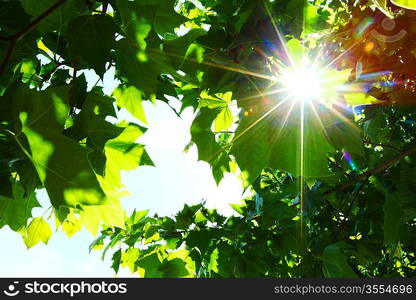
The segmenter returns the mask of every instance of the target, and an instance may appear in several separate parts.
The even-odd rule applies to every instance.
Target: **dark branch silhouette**
[[[43,13],[37,17],[30,23],[18,32],[9,37],[0,37],[0,40],[6,41],[10,42],[7,52],[1,63],[0,68],[0,75],[2,75],[5,69],[13,54],[14,49],[18,41],[34,28],[44,19],[52,13],[68,0],[59,0],[53,5]]]

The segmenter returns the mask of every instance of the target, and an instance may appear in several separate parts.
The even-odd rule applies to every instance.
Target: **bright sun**
[[[288,68],[282,73],[282,77],[281,82],[290,97],[297,101],[306,101],[310,100],[319,99],[321,94],[321,87],[322,83],[320,77],[319,71],[313,68],[302,67],[304,68]]]

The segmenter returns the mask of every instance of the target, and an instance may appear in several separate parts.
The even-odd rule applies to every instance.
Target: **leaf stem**
[[[29,152],[26,149],[23,145],[19,140],[18,138],[19,134],[16,135],[15,133],[7,129],[0,129],[1,130],[9,134],[16,142],[26,156],[33,162],[34,162],[33,158]]]

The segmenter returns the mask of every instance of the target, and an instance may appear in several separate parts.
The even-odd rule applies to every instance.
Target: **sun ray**
[[[280,137],[283,130],[286,125],[287,122],[293,110],[296,103],[295,101],[292,101],[290,107],[287,111],[284,117],[283,122],[282,121],[279,127],[279,130],[273,136],[271,140],[272,145],[279,137]]]
[[[287,88],[280,88],[278,89],[274,89],[270,91],[266,92],[261,92],[257,94],[251,96],[243,97],[245,98],[240,98],[239,101],[251,100],[253,99],[262,98],[268,96],[274,95],[288,91],[287,90]]]
[[[286,89],[285,88],[277,89],[272,90],[268,92],[263,92],[252,79],[252,78],[246,75],[246,79],[252,84],[258,93],[258,94],[242,98],[239,99],[240,102],[243,101],[251,100],[259,98],[265,98],[266,100],[266,96],[269,96],[281,93],[282,92],[286,91]]]
[[[329,139],[329,136],[325,127],[322,121],[322,120],[319,115],[313,102],[312,101],[308,101],[309,104],[311,109],[315,116],[320,126],[321,127],[326,138]]]
[[[249,131],[252,129],[276,110],[279,107],[286,102],[289,98],[290,97],[286,97],[278,103],[265,113],[259,118],[251,124],[242,132],[236,136],[235,136],[231,142],[232,143],[236,142],[239,139]],[[207,161],[209,162],[214,159],[217,155],[223,151],[225,150],[223,148],[212,155]]]
[[[181,55],[165,51],[163,51],[156,49],[149,49],[149,51],[161,53],[165,54],[172,57],[181,58],[181,59],[197,63],[198,64],[203,64],[209,66],[234,72],[255,77],[272,81],[276,79],[275,78],[274,76],[268,75],[263,74],[234,67],[230,66],[223,65],[211,62],[205,61],[199,61],[196,59],[190,57],[186,57]]]
[[[281,125],[280,124],[279,133],[279,137],[281,133],[284,127],[285,127],[288,120],[291,114],[296,103],[296,102],[293,101],[289,109],[286,114],[284,119]]]
[[[232,142],[234,142],[241,138],[241,137],[267,117],[271,114],[279,107],[289,99],[289,96],[288,96],[282,100],[269,110],[265,113],[259,118],[255,121],[242,132],[234,138]]]
[[[275,32],[280,42],[282,48],[288,60],[289,60],[290,66],[295,66],[295,64],[291,55],[289,51],[286,46],[286,41],[273,19],[273,17],[270,10],[264,0],[263,1],[263,6],[265,10],[267,15],[269,18]]]
[[[260,90],[257,86],[252,80],[251,78],[247,77],[248,80],[253,84],[255,88],[258,92],[258,95],[255,95],[256,97],[259,96],[263,98],[266,98],[266,96],[270,96],[276,94],[284,92],[286,92],[289,90],[286,88],[282,88],[273,90],[265,93]],[[272,142],[280,136],[280,134],[286,123],[293,109],[295,102],[292,102],[292,104],[286,115],[282,124],[281,125],[277,135],[273,135],[276,136],[272,138]],[[283,102],[284,102],[292,96],[288,95],[287,96],[279,105],[279,106],[283,104]],[[271,109],[274,110],[274,108]]]
[[[354,43],[348,48],[327,64],[324,68],[324,69],[328,69],[332,67],[335,63],[345,55],[348,53],[360,43],[360,41],[358,41]]]
[[[360,128],[349,119],[346,117],[341,113],[335,109],[329,104],[323,101],[319,101],[319,103],[321,103],[331,112],[343,121],[348,125],[355,130],[359,132],[362,132],[362,129]],[[335,103],[334,101],[333,103]]]
[[[300,192],[299,196],[300,204],[300,236],[302,245],[303,247],[304,231],[303,217],[304,211],[304,132],[305,118],[305,114],[304,107],[305,103],[303,100],[301,103],[300,115],[301,113],[300,124]]]
[[[318,66],[318,62],[321,57],[321,55],[324,49],[323,47],[319,47],[318,51],[315,56],[315,57],[312,62],[311,66],[314,68],[317,68]]]

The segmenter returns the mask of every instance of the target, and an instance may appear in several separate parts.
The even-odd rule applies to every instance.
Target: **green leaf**
[[[197,71],[201,69],[200,63],[202,63],[204,59],[205,48],[202,47],[195,43],[197,39],[206,34],[205,30],[197,28],[198,29],[192,29],[186,34],[180,37],[164,40],[164,50],[168,53],[172,54],[170,58],[175,68],[183,70],[188,75],[187,79],[196,80],[191,76]]]
[[[222,109],[214,121],[214,129],[216,132],[229,130],[233,124],[233,116],[231,110],[227,107],[226,107]]]
[[[224,176],[225,173],[227,173],[231,172],[231,163],[232,163],[227,152],[223,151],[222,150],[220,154],[219,154],[210,162],[214,179],[218,185]]]
[[[203,205],[198,205],[188,206],[186,203],[184,207],[180,212],[177,213],[176,218],[177,228],[180,229],[186,229],[194,222],[194,218],[196,213],[202,206]]]
[[[315,33],[320,30],[324,29],[326,24],[326,16],[318,12],[318,7],[311,4],[307,1],[305,1],[306,3],[304,9],[304,19],[305,21],[303,34],[308,34]]]
[[[118,232],[117,230],[114,234],[114,235],[109,236],[111,237],[110,241],[106,246],[103,251],[101,259],[104,260],[106,255],[107,251],[119,244],[122,238],[123,238],[123,234],[119,232],[120,233],[116,233]]]
[[[362,93],[354,92],[352,93],[344,93],[342,94],[347,103],[352,106],[357,105],[373,104],[381,102],[379,100],[372,96],[367,94],[368,93]]]
[[[74,17],[87,12],[86,8],[85,1],[81,0],[69,0],[64,3],[57,9],[44,18],[41,22],[39,26],[41,30],[46,32],[55,30],[62,31],[65,27],[68,21]],[[58,2],[55,0],[40,0],[36,1],[28,0],[21,0],[21,3],[26,12],[34,17],[37,17],[46,11]]]
[[[266,199],[264,203],[264,207],[263,210],[265,216],[272,217],[280,221],[286,220],[287,219],[291,219],[296,216],[296,210],[289,206],[285,203],[275,199]]]
[[[233,116],[231,111],[228,106],[231,101],[232,94],[231,92],[223,94],[218,94],[214,96],[210,96],[206,91],[202,91],[200,95],[201,99],[199,101],[201,107],[207,107],[211,109],[218,109],[219,112],[214,121],[214,129],[216,132],[226,130],[232,126],[233,122]]]
[[[137,268],[135,264],[138,258],[139,258],[140,250],[137,248],[131,247],[126,251],[122,252],[121,260],[122,264],[123,267],[127,267],[129,268],[131,273],[133,273],[135,272]]]
[[[328,139],[332,146],[336,149],[343,149],[349,152],[359,156],[364,157],[365,156],[364,149],[362,142],[362,131],[358,127],[354,127],[347,123],[335,123],[331,126],[328,126],[326,129]]]
[[[392,3],[396,5],[404,8],[416,10],[416,2],[413,0],[391,0]]]
[[[154,17],[154,10],[155,10],[153,6],[148,6],[146,10],[139,10],[138,6],[138,2],[120,0],[116,0],[117,7],[121,17],[122,24],[122,28],[131,41],[137,45],[140,50],[145,50],[147,43],[146,45],[145,39],[151,31],[152,27],[152,21]]]
[[[105,67],[107,63],[111,58],[110,52],[114,47],[115,43],[114,39],[117,28],[111,17],[101,14],[81,16],[73,19],[68,23],[67,36],[69,50],[72,61],[76,65],[83,61],[87,62],[90,68],[94,69],[97,74],[102,78],[105,71]]]
[[[39,178],[35,167],[29,159],[24,159],[13,164],[13,167],[17,172],[19,176],[19,185],[20,185],[24,188],[25,192],[25,196],[32,194],[30,193],[35,193],[35,189],[40,188],[42,184]]]
[[[91,234],[96,235],[99,229],[100,225],[104,225],[109,227],[113,227],[124,228],[124,212],[122,207],[118,199],[121,195],[114,195],[110,194],[110,190],[105,190],[109,197],[106,203],[101,205],[91,206],[83,206],[80,215],[80,222]]]
[[[238,21],[234,24],[236,32],[238,33],[241,32],[242,27],[243,27],[251,15],[252,15],[253,11],[252,9],[248,9],[238,14]]]
[[[23,8],[21,3],[18,1],[0,1],[0,25],[6,27],[14,29],[21,29],[30,22],[30,15],[27,14]]]
[[[13,50],[7,64],[3,66],[4,72],[0,76],[0,91],[1,93],[1,88],[5,87],[13,77],[14,71],[18,64],[24,59],[33,57],[37,54],[36,35],[34,32],[30,32],[22,37],[16,45]],[[8,43],[4,41],[0,41],[0,58],[3,60],[7,55]]]
[[[140,34],[145,33],[139,38],[143,39],[152,27],[159,35],[164,36],[167,34],[173,34],[175,28],[180,26],[183,23],[187,21],[187,18],[177,13],[174,9],[176,2],[173,0],[148,0],[144,2],[126,3],[123,1],[117,0],[117,5],[122,17],[124,27],[125,27],[132,38],[136,34]]]
[[[162,264],[158,257],[157,253],[152,253],[138,260],[136,263],[138,267],[143,269],[145,271],[141,273],[145,276],[142,277],[149,278],[160,278],[162,277],[162,273],[159,269],[159,268]]]
[[[145,95],[153,99],[156,93],[157,87],[157,77],[161,74],[173,74],[175,73],[170,64],[169,57],[159,49],[155,48],[150,48],[146,51],[142,51],[138,45],[132,43],[126,39],[118,40],[116,47],[116,58],[118,70],[117,74],[129,83],[145,93]]]
[[[92,91],[87,94],[81,108],[81,112],[76,117],[73,125],[65,130],[65,134],[75,140],[80,141],[84,139],[88,136],[99,136],[100,143],[97,146],[94,139],[94,143],[88,143],[88,147],[94,149],[98,148],[102,149],[106,140],[116,137],[122,130],[113,130],[108,128],[113,128],[112,124],[104,120],[107,116],[116,117],[114,106],[114,99],[110,97],[101,95]]]
[[[400,240],[403,223],[403,211],[402,206],[399,200],[392,194],[386,193],[386,200],[383,206],[384,216],[384,244],[389,245],[396,245]]]
[[[249,181],[253,182],[263,169],[267,167],[289,172],[296,176],[301,175],[301,168],[305,177],[321,177],[330,175],[326,159],[327,154],[335,150],[329,142],[325,132],[325,127],[335,123],[328,110],[324,107],[317,108],[320,120],[315,115],[312,110],[305,110],[303,137],[302,142],[301,117],[301,109],[299,104],[295,104],[292,110],[290,101],[285,103],[275,110],[271,107],[266,105],[258,105],[254,110],[241,120],[236,132],[236,136],[231,152],[235,157],[240,169],[248,172]],[[304,152],[303,161],[301,161],[301,155],[302,143]],[[262,117],[269,111],[269,116]]]
[[[64,101],[67,92],[66,88],[51,89],[39,92],[23,88],[17,88],[12,93],[9,100],[20,110],[18,115],[21,125],[16,123],[17,128],[21,127],[21,132],[27,137],[29,149],[23,143],[23,139],[18,132],[16,136],[22,149],[31,160],[35,167],[41,181],[46,188],[51,201],[54,207],[58,208],[63,205],[74,207],[80,204],[95,205],[104,203],[106,198],[88,159],[88,155],[91,150],[64,136],[62,132],[68,113],[68,107]]]
[[[240,204],[232,203],[230,204],[229,204],[231,208],[239,214],[243,216],[244,214],[244,212],[245,206]]]
[[[342,250],[350,247],[344,242],[338,242],[338,243],[327,246],[324,251],[322,256],[323,262],[323,271],[326,277],[331,278],[335,277],[348,278],[353,278],[357,277],[356,273],[352,269],[347,261],[347,257],[343,254]]]
[[[119,136],[107,141],[105,145],[105,152],[107,159],[105,174],[106,179],[111,178],[112,183],[116,186],[121,186],[120,170],[128,171],[133,170],[142,165],[148,165],[153,166],[153,162],[148,155],[143,145],[136,143],[136,141],[145,131],[145,129],[135,124],[128,124]]]
[[[141,103],[142,99],[142,94],[139,90],[132,86],[126,88],[120,87],[114,90],[113,94],[116,99],[116,103],[119,107],[124,108],[129,112],[137,119],[142,122],[146,124],[147,123],[145,114]]]
[[[219,97],[210,96],[206,91],[202,91],[204,92],[201,92],[200,97],[201,99],[199,101],[200,107],[207,107],[211,109],[228,107],[227,106],[228,102],[224,100]]]
[[[114,99],[99,93],[93,89],[92,91],[88,93],[82,107],[82,114],[85,110],[89,115],[93,114],[104,118],[108,116],[117,117],[113,103],[114,103]]]
[[[158,268],[161,273],[163,279],[164,278],[181,278],[187,276],[189,273],[186,267],[186,262],[181,259],[177,258],[175,258],[171,260],[167,260],[163,261],[162,265]]]
[[[36,245],[41,242],[45,244],[47,244],[49,240],[52,235],[52,231],[49,225],[43,218],[37,217],[36,216],[31,222],[27,228],[23,231],[22,236],[23,234],[23,239],[27,248],[30,248]]]
[[[179,278],[187,276],[189,273],[186,267],[186,262],[179,258],[174,258],[170,260],[166,259],[162,261],[158,257],[157,253],[153,253],[140,259],[136,263],[136,265],[144,270],[144,278]]]
[[[93,250],[99,250],[103,249],[104,245],[104,241],[106,237],[105,235],[101,235],[97,238],[90,244],[89,249],[90,253]]]
[[[134,210],[132,214],[129,218],[126,218],[126,223],[133,225],[138,223],[143,220],[147,216],[148,212],[148,210],[142,211],[138,211]]]
[[[198,159],[203,160],[209,162],[221,153],[221,147],[217,144],[215,140],[215,135],[211,132],[211,127],[214,120],[218,116],[219,111],[205,108],[202,108],[193,122],[191,127],[191,131],[192,141],[197,145],[198,149]]]
[[[201,255],[204,255],[211,241],[212,232],[208,229],[203,229],[201,230],[194,230],[190,232],[187,236],[185,240],[186,241],[186,245],[191,248],[198,248]]]
[[[122,255],[121,249],[119,249],[113,254],[112,259],[113,262],[111,267],[112,267],[116,274],[118,273],[121,261]]]
[[[286,43],[286,46],[289,52],[290,58],[291,56],[292,61],[295,65],[299,66],[303,63],[302,62],[304,55],[305,49],[302,45],[300,40],[295,38],[291,39]]]
[[[174,29],[178,27],[189,19],[177,13],[174,9],[176,2],[175,0],[158,0],[160,1],[155,1],[159,6],[156,12],[154,23],[154,28],[157,33],[163,36],[169,33],[174,33]]]
[[[82,224],[79,218],[78,218],[72,213],[70,214],[69,214],[63,222],[62,225],[62,231],[65,232],[68,237],[72,237],[75,233],[79,232],[82,228]]]
[[[25,195],[25,191],[23,187],[17,183],[12,183],[13,198],[9,198],[0,196],[0,229],[7,224],[13,231],[18,231],[26,227],[28,219],[32,217],[31,211],[35,207],[40,207],[40,204],[38,202],[34,191],[32,191],[27,195]]]

